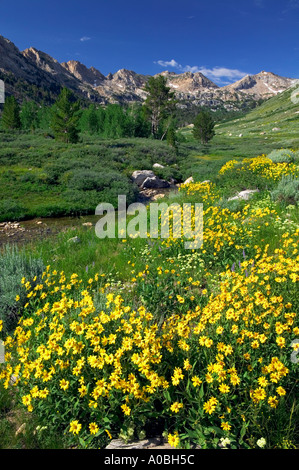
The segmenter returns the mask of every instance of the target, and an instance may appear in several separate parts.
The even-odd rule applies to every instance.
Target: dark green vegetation
[[[68,89],[64,88],[61,93],[54,106],[52,119],[51,120],[51,128],[53,129],[55,138],[63,142],[70,143],[77,143],[79,139],[79,129],[78,124],[80,116],[80,103],[74,99],[72,93]]]
[[[132,172],[139,169],[151,169],[154,162],[158,162],[165,165],[170,165],[167,169],[169,175],[181,176],[175,166],[176,160],[175,151],[164,143],[142,139],[103,140],[98,137],[83,136],[82,141],[78,144],[65,144],[46,137],[42,134],[15,134],[1,133],[0,156],[1,163],[0,176],[1,185],[0,192],[0,208],[1,220],[18,220],[35,217],[49,217],[67,215],[92,214],[99,203],[104,201],[116,204],[118,194],[125,194],[129,203],[136,199],[136,191],[129,178]]]
[[[35,217],[52,217],[56,216],[93,214],[96,206],[103,201],[117,203],[117,194],[125,194],[129,203],[137,199],[138,192],[129,179],[133,171],[151,169],[154,163],[161,163],[166,168],[156,171],[157,175],[166,179],[175,178],[179,183],[191,176],[197,181],[212,180],[224,162],[232,158],[253,157],[263,154],[268,154],[275,149],[286,148],[299,149],[298,125],[299,121],[298,106],[292,103],[291,98],[292,89],[273,98],[240,119],[216,124],[215,128],[216,136],[205,146],[194,139],[191,128],[187,127],[176,131],[170,126],[168,140],[148,139],[151,129],[143,114],[143,109],[137,106],[125,109],[117,105],[110,105],[105,109],[97,108],[93,105],[83,111],[79,123],[80,132],[78,144],[56,141],[49,126],[51,109],[46,107],[41,108],[32,103],[27,103],[22,106],[21,119],[23,131],[0,131],[0,221],[29,219]],[[276,126],[280,127],[279,131],[272,131]],[[36,130],[28,133],[30,128]]]
[[[193,137],[197,140],[199,140],[202,144],[206,144],[214,137],[215,133],[214,128],[215,124],[212,116],[210,112],[206,111],[201,111],[197,116],[194,121],[193,133]]]
[[[7,98],[5,103],[1,120],[2,127],[7,130],[12,130],[21,128],[20,111],[19,106],[16,100],[13,96],[11,96]]]
[[[151,137],[163,139],[172,123],[175,112],[175,106],[177,101],[175,99],[175,93],[170,91],[170,87],[166,86],[167,80],[164,76],[150,77],[145,89],[148,94],[144,106],[146,116],[149,120],[151,125]]]

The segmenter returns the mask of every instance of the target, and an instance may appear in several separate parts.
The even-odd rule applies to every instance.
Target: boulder
[[[115,450],[119,449],[123,450],[152,449],[153,451],[158,450],[173,450],[173,449],[164,437],[155,437],[153,438],[147,438],[142,440],[130,441],[126,443],[121,439],[113,439],[108,445],[105,449],[110,450]],[[191,444],[191,449],[201,449],[201,446],[195,444]]]
[[[249,200],[249,199],[254,193],[259,192],[258,188],[257,190],[245,190],[240,192],[234,197],[232,197],[228,199],[229,201],[234,200],[240,199]]]
[[[187,184],[195,182],[194,181],[193,177],[192,176],[188,178],[183,184]]]
[[[145,179],[141,185],[141,189],[159,189],[166,188],[170,187],[170,186],[169,182],[166,181],[161,179],[154,175],[153,177],[148,177]]]
[[[158,163],[155,163],[153,166],[153,168],[164,168],[164,166]]]
[[[151,177],[151,178],[156,176],[152,170],[137,170],[135,171],[134,171],[131,177],[133,182],[137,184],[139,186],[141,186],[146,179],[146,178]]]
[[[133,450],[134,449],[171,449],[171,446],[161,438],[150,438],[146,439],[137,441],[131,441],[127,443],[120,439],[114,439],[107,445],[106,449],[110,450],[123,449]]]

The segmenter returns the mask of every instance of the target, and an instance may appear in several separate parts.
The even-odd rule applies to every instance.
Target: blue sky
[[[299,0],[148,0],[71,0],[14,0],[9,2],[0,0],[0,34],[9,39],[21,50],[32,46],[49,54],[61,62],[73,59],[100,70],[104,75],[125,68],[139,73],[152,75],[167,70],[179,73],[185,71],[200,71],[217,84],[222,85],[239,80],[243,75],[257,73],[263,70],[269,71],[292,78],[299,78]]]

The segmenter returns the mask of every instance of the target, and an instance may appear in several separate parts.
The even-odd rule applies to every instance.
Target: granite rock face
[[[66,86],[79,96],[100,104],[117,103],[122,104],[136,102],[142,103],[148,95],[144,89],[150,76],[137,73],[131,70],[122,69],[104,76],[101,72],[94,67],[88,68],[76,60],[60,63],[49,55],[33,47],[28,48],[21,52],[12,42],[0,35],[0,67],[1,79],[5,80],[5,74],[10,77],[7,81],[9,93],[13,93],[22,101],[26,96],[26,91],[24,96],[18,96],[20,87],[11,85],[11,74],[15,80],[21,80],[29,84],[51,90],[54,94],[58,94],[61,86]],[[297,81],[293,79],[279,76],[272,73],[263,71],[255,75],[249,75],[234,83],[221,88],[200,72],[186,72],[180,73],[170,72],[166,70],[154,76],[164,76],[167,81],[167,85],[173,90],[178,101],[178,107],[187,107],[191,104],[217,107],[224,106],[231,110],[235,103],[243,103],[249,100],[257,100],[271,97],[293,86]]]

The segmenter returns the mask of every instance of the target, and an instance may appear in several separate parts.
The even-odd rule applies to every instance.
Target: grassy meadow
[[[207,147],[193,141],[190,127],[179,130],[178,152],[163,142],[141,139],[104,140],[84,134],[77,145],[59,143],[41,134],[0,133],[0,221],[19,221],[37,217],[82,216],[93,213],[100,197],[116,205],[117,194],[126,194],[130,203],[139,195],[128,179],[135,169],[152,169],[154,162],[164,165],[158,175],[164,178],[174,178],[180,183],[193,176],[194,181],[183,185],[158,202],[203,204],[203,245],[197,250],[186,249],[184,237],[173,237],[173,227],[167,238],[119,238],[99,240],[93,226],[79,225],[56,236],[28,242],[21,246],[3,245],[0,261],[0,327],[5,346],[5,363],[0,366],[0,448],[104,448],[115,437],[128,441],[161,435],[172,447],[186,449],[198,446],[204,449],[297,449],[299,444],[298,363],[296,358],[299,335],[297,290],[299,221],[298,206],[299,142],[297,109],[286,92],[270,100],[240,119],[217,124],[215,137]],[[249,199],[235,198],[238,191],[255,190]],[[69,242],[76,235],[79,243]]]

